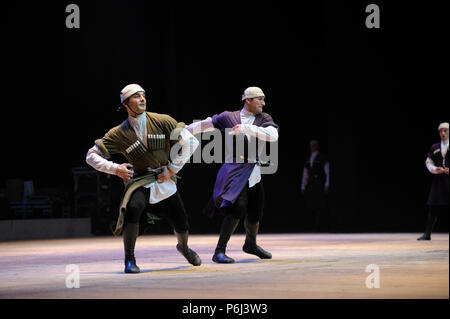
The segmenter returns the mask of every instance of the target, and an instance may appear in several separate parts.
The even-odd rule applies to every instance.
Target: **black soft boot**
[[[433,216],[431,212],[429,212],[427,219],[426,225],[426,229],[424,234],[416,240],[431,240],[431,233],[437,220],[437,216]]]
[[[137,266],[134,254],[134,250],[136,239],[138,235],[139,229],[139,223],[129,223],[124,226],[123,235],[124,246],[125,254],[125,268],[124,273],[139,273],[140,271],[139,267]]]
[[[266,251],[256,244],[256,236],[258,232],[259,226],[259,222],[253,223],[255,222],[251,222],[246,218],[244,222],[244,224],[246,232],[246,239],[243,247],[243,251],[249,254],[252,254],[257,256],[262,259],[269,259],[273,258],[271,253]]]
[[[200,266],[201,264],[201,260],[197,253],[188,247],[187,243],[188,241],[188,235],[189,235],[188,231],[187,231],[183,233],[179,233],[175,232],[175,233],[177,237],[178,243],[176,246],[177,250],[186,258],[189,263],[195,266]]]
[[[227,244],[231,236],[234,232],[239,222],[239,219],[236,219],[230,216],[226,216],[222,222],[220,234],[217,246],[213,255],[212,260],[217,263],[233,263],[236,261],[232,258],[228,257],[225,253]]]

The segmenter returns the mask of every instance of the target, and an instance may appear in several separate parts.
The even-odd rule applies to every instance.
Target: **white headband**
[[[445,129],[449,129],[449,123],[447,122],[443,122],[445,123],[441,123],[439,126],[438,130]]]

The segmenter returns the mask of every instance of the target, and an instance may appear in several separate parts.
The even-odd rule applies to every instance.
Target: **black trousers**
[[[442,206],[444,205],[438,206],[430,205],[429,208],[429,214],[434,217],[438,217],[443,215],[444,214],[448,214],[448,212],[449,206]]]
[[[140,187],[132,194],[128,203],[125,215],[125,225],[128,223],[139,223],[143,212],[149,209],[154,215],[165,218],[177,233],[183,233],[189,230],[188,218],[182,199],[178,192],[167,198],[157,203],[153,204],[149,204],[150,188]]]
[[[262,181],[250,188],[248,182],[242,191],[233,205],[227,209],[227,214],[232,216],[234,218],[239,219],[246,216],[248,220],[254,223],[258,222],[262,219],[265,199],[264,189]]]

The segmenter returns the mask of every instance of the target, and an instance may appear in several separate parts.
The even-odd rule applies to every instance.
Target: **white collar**
[[[132,126],[142,125],[142,124],[145,120],[145,113],[147,112],[143,112],[143,113],[136,116],[137,117],[128,116],[128,118]]]
[[[240,113],[242,115],[240,116],[248,117],[255,116],[254,114],[248,111],[247,111],[245,107],[243,107]]]

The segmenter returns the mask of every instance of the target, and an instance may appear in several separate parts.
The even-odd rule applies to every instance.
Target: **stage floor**
[[[129,298],[186,299],[256,299],[289,299],[396,298],[449,298],[449,234],[432,234],[432,241],[417,241],[418,233],[392,233],[388,234],[260,234],[258,238],[260,245],[273,254],[273,260],[261,260],[240,250],[245,238],[243,234],[236,234],[231,237],[227,254],[237,261],[233,264],[217,264],[211,261],[218,235],[191,235],[189,245],[201,256],[203,263],[198,267],[191,266],[175,249],[176,239],[174,235],[146,235],[138,238],[136,248],[137,263],[142,272],[138,274],[123,274],[123,246],[121,237],[97,237],[77,239],[41,240],[0,243],[0,298]],[[66,288],[76,283],[76,269],[79,269],[79,288]],[[378,268],[379,287],[368,288],[366,284],[376,284],[376,272]],[[365,272],[368,265],[375,265],[370,272]],[[77,266],[67,268],[71,264]]]

